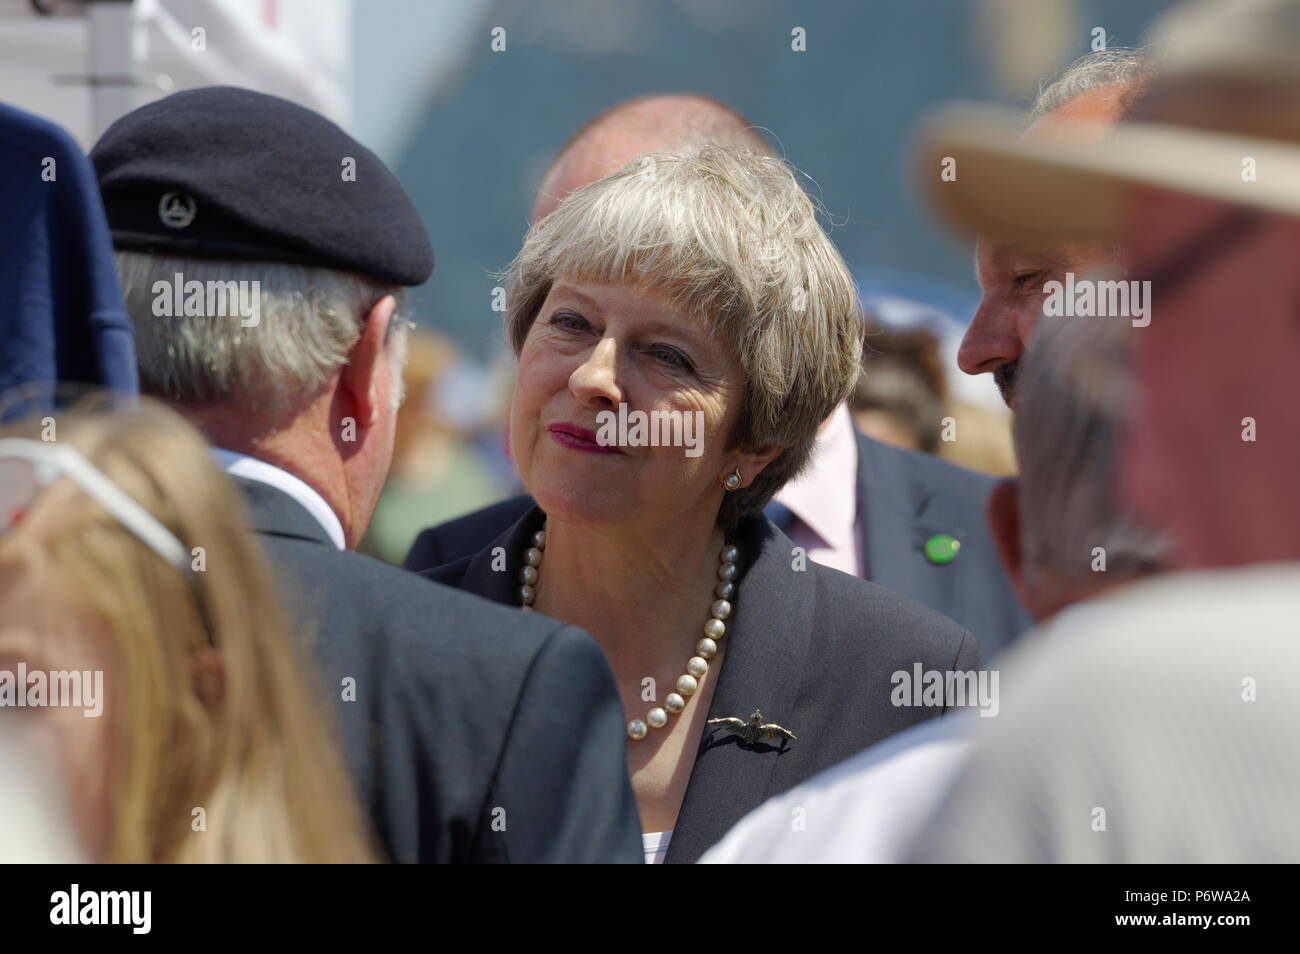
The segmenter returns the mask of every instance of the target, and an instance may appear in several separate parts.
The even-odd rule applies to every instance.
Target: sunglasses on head
[[[191,572],[190,553],[181,542],[154,517],[75,450],[66,446],[26,438],[0,438],[0,536],[21,521],[41,492],[62,477],[67,478],[110,513],[127,529],[165,561],[187,575]]]

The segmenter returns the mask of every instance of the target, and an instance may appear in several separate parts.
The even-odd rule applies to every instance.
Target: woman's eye
[[[693,370],[692,365],[686,357],[674,349],[666,347],[657,347],[652,349],[652,353],[660,360],[672,367],[680,370],[687,371]]]
[[[562,328],[578,331],[586,330],[589,326],[588,322],[584,319],[570,312],[560,312],[553,316],[551,320],[551,324],[556,325]]]

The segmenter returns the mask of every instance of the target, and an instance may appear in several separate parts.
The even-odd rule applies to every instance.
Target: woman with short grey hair
[[[576,192],[531,229],[510,271],[507,331],[519,361],[510,419],[511,453],[538,507],[475,556],[427,572],[434,579],[581,626],[600,642],[618,682],[628,724],[628,760],[651,860],[693,861],[757,803],[888,734],[941,712],[948,700],[899,699],[896,675],[978,667],[975,639],[950,620],[869,583],[810,562],[761,513],[774,493],[808,463],[821,421],[847,396],[859,368],[862,330],[855,289],[845,264],[818,222],[814,206],[785,162],[755,153],[707,145],[684,154],[649,155]]]

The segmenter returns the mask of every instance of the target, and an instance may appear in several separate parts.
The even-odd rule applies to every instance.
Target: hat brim
[[[924,188],[944,218],[967,233],[1014,241],[1116,242],[1121,236],[1126,192],[1134,185],[1143,184],[1300,217],[1300,145],[1166,124],[1123,123],[1110,128],[1104,137],[1061,123],[1023,139],[1023,115],[1000,107],[961,105],[944,108],[920,128],[920,158]]]

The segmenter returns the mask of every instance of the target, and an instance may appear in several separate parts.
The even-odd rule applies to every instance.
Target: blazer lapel
[[[518,592],[520,583],[517,577],[522,566],[523,554],[529,545],[533,534],[544,525],[545,516],[539,507],[533,506],[514,524],[489,545],[468,559],[459,585],[465,590],[506,605],[518,607],[520,603]]]
[[[755,709],[761,709],[765,718],[780,723],[798,735],[803,728],[798,721],[798,691],[803,682],[815,610],[813,574],[792,569],[792,543],[763,516],[744,521],[736,537],[745,569],[740,579],[732,619],[728,621],[726,652],[708,718],[737,717],[746,720]],[[775,744],[740,745],[734,735],[718,727],[706,726],[665,861],[693,863],[738,821],[771,794],[771,777],[779,758],[795,757],[797,741],[783,749]]]

